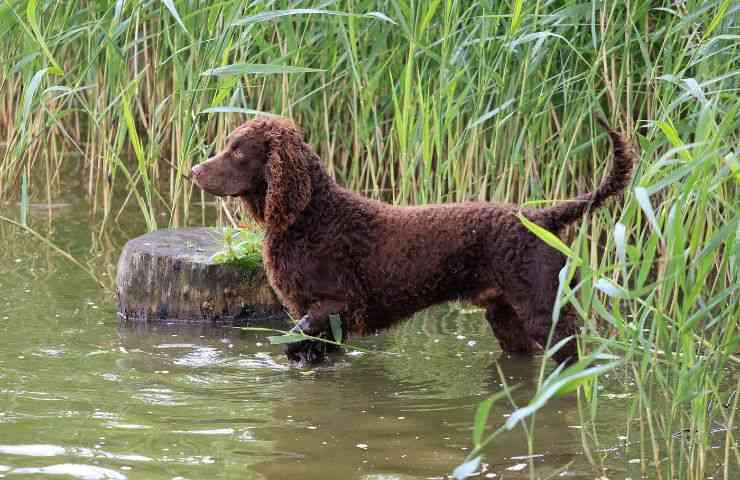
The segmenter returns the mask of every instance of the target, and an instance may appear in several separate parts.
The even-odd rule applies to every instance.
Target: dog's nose
[[[201,164],[199,164],[192,167],[191,172],[192,176],[196,178],[202,173],[202,170],[203,168]]]

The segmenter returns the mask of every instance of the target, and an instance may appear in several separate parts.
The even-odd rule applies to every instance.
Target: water
[[[383,334],[361,340],[363,347],[395,353],[348,355],[314,371],[290,368],[278,347],[270,346],[263,336],[224,326],[167,324],[124,326],[117,323],[112,292],[101,288],[88,274],[59,256],[41,242],[9,225],[0,224],[0,461],[0,478],[142,479],[422,479],[445,478],[470,450],[474,409],[483,398],[502,389],[497,364],[509,385],[522,384],[512,396],[521,406],[534,395],[540,359],[509,358],[501,352],[481,314],[455,306],[432,309]],[[640,445],[624,449],[628,400],[633,395],[618,373],[612,373],[601,392],[599,424],[590,426],[581,419],[574,396],[553,401],[537,415],[534,464],[540,479],[556,473],[572,479],[640,478]],[[144,231],[136,211],[125,214],[118,225],[102,229],[82,202],[74,198],[50,211],[32,208],[29,222],[91,269],[107,285],[114,278],[116,258],[125,240]],[[529,478],[528,442],[520,428],[503,435],[488,452],[481,478]],[[498,426],[513,409],[506,401],[494,405],[491,417]]]

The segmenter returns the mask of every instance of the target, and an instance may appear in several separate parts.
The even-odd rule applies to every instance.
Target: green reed
[[[725,479],[740,463],[735,430],[738,385],[730,375],[738,369],[738,178],[738,4],[729,0],[603,2],[443,0],[343,0],[331,2],[162,1],[71,2],[0,0],[0,202],[15,202],[27,177],[29,198],[49,201],[64,191],[69,173],[79,180],[101,221],[113,223],[128,205],[140,210],[149,229],[204,222],[204,195],[186,179],[189,169],[219,147],[232,127],[262,111],[295,118],[334,176],[354,190],[401,204],[482,199],[545,204],[595,187],[606,168],[609,146],[592,115],[602,111],[612,125],[630,132],[642,151],[635,179],[621,206],[613,204],[584,220],[572,242],[571,274],[580,273],[574,288],[564,287],[562,302],[571,302],[584,319],[583,349],[607,351],[624,359],[624,383],[635,382],[626,450],[639,455],[644,472],[657,478],[703,478],[719,454]],[[601,410],[594,378],[578,390],[585,423],[595,424]],[[584,433],[584,445],[600,445],[595,426]],[[219,204],[227,218],[233,218],[228,202]],[[724,435],[721,452],[709,446]]]

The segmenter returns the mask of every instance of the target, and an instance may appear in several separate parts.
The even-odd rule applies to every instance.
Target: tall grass
[[[162,1],[70,2],[2,0],[0,7],[0,159],[0,202],[16,198],[26,177],[30,198],[50,200],[64,190],[63,171],[79,176],[96,214],[105,222],[113,222],[126,205],[135,204],[151,228],[202,222],[203,195],[184,179],[192,164],[204,160],[234,126],[259,111],[290,115],[302,126],[333,174],[353,189],[400,204],[486,199],[520,202],[562,199],[594,187],[602,176],[609,147],[593,123],[593,112],[605,112],[611,124],[632,133],[642,152],[635,179],[622,207],[611,206],[584,221],[572,245],[581,276],[574,290],[565,287],[562,301],[574,304],[585,321],[584,349],[605,348],[625,359],[625,382],[636,383],[626,449],[639,449],[645,471],[660,478],[705,478],[717,429],[724,435],[724,478],[740,463],[734,427],[738,384],[726,372],[737,372],[738,328],[738,156],[738,4],[730,0],[601,2],[444,0],[240,1]],[[599,418],[598,390],[588,383],[578,394],[586,420]],[[598,444],[596,431],[583,434]]]

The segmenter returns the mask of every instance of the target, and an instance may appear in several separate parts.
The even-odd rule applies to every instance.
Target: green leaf
[[[492,396],[480,403],[477,408],[474,421],[473,441],[476,448],[478,448],[482,441],[490,410],[495,400],[496,399]]]
[[[497,115],[500,112],[506,109],[514,103],[514,99],[509,99],[501,105],[486,113],[482,115],[471,124],[468,128],[473,128],[483,123]]]
[[[330,314],[329,319],[332,332],[334,339],[337,343],[342,343],[342,325],[340,316],[337,314]]]
[[[665,176],[660,180],[651,184],[650,186],[646,188],[648,194],[652,195],[662,190],[663,189],[676,183],[691,173],[695,171],[698,166],[705,162],[705,159],[700,157],[687,163],[682,167]],[[682,147],[672,148],[670,151],[663,155],[663,159],[669,156],[668,155],[695,148],[700,144],[695,143],[685,145]],[[657,170],[662,164],[660,161],[654,165],[652,169]],[[667,163],[667,159],[664,163]]]
[[[622,287],[617,285],[611,281],[605,278],[601,278],[596,282],[595,287],[596,288],[604,293],[609,296],[622,299],[626,299],[630,298],[629,292]]]
[[[228,260],[228,255],[224,252],[217,252],[217,253],[211,256],[210,261],[215,264],[219,264],[224,263]]]
[[[523,225],[541,240],[570,258],[580,263],[580,260],[571,249],[560,240],[557,236],[546,229],[529,220],[519,212],[517,215]]]
[[[23,57],[19,60],[15,64],[10,71],[11,75],[19,72],[23,69],[23,67],[29,64],[42,54],[39,52],[33,52]]]
[[[149,179],[149,167],[144,149],[138,133],[136,122],[130,104],[132,101],[130,94],[125,92],[121,101],[121,105],[124,121],[134,153],[137,163],[138,170],[143,180],[145,195],[145,199],[141,199],[137,193],[137,200],[145,217],[149,231],[153,231],[157,229],[157,225],[152,206],[152,183]]]
[[[724,0],[716,10],[714,16],[709,24],[706,28],[703,35],[703,40],[709,38],[712,33],[721,23],[727,19],[726,14],[729,7],[733,4],[733,0]]]
[[[605,365],[595,366],[569,375],[567,369],[563,374],[568,379],[560,384],[553,394],[553,398],[559,398],[567,395],[577,390],[578,387],[594,379],[603,373],[616,367],[621,362],[613,362]]]
[[[705,306],[691,316],[684,324],[681,328],[681,334],[684,334],[694,328],[697,323],[706,316],[710,316],[712,310],[721,305],[729,305],[730,303],[729,297],[734,294],[737,289],[736,287],[731,287],[721,291],[718,295],[717,295],[708,301]]]
[[[684,144],[675,128],[672,123],[660,121],[656,123],[663,132],[666,137],[669,141],[674,147],[682,147]],[[692,158],[690,151],[686,150],[681,150],[681,155],[689,162]]]
[[[49,70],[56,75],[63,75],[64,71],[56,61],[51,52],[44,41],[44,39],[36,17],[37,0],[29,0],[26,6],[26,16],[34,35],[35,39],[39,44],[44,54],[52,65],[53,67]]]
[[[380,19],[380,20],[396,25],[396,22],[385,14],[381,12],[376,11],[372,11],[360,16],[362,16]]]
[[[612,369],[622,363],[617,361],[607,364],[589,368],[584,370],[583,367],[592,361],[593,356],[585,358],[563,372],[563,365],[558,366],[543,384],[529,404],[516,410],[510,415],[505,424],[505,428],[509,430],[513,429],[517,424],[540,409],[552,398],[562,396],[573,391],[570,387],[576,381],[575,388],[582,383],[578,381],[584,377],[591,378]]]
[[[731,234],[735,233],[740,225],[740,216],[736,215],[733,219],[729,221],[716,232],[706,244],[694,261],[697,262],[707,255],[712,254],[720,247]]]
[[[462,480],[471,475],[477,470],[480,465],[483,456],[478,456],[470,460],[469,460],[455,468],[452,474],[456,480]]]
[[[524,2],[523,0],[515,0],[514,3],[511,22],[510,27],[510,33],[514,33],[518,27],[521,22]]]
[[[621,223],[616,223],[614,230],[614,239],[618,258],[621,264],[622,268],[626,268],[627,261],[626,248],[626,229],[625,225]]]
[[[246,108],[223,106],[218,106],[205,109],[199,112],[199,114],[220,113],[238,113],[256,115],[275,115],[270,113]]]
[[[0,34],[3,34],[5,29],[10,29],[16,22],[15,16],[12,7],[10,3],[6,0],[4,3],[0,3]]]
[[[292,334],[287,334],[285,335],[269,336],[268,339],[273,345],[294,343],[306,340],[306,338],[304,335]]]
[[[114,12],[114,23],[118,23],[120,18],[123,11],[125,0],[116,0],[116,2]]]
[[[173,16],[185,33],[189,35],[189,33],[182,20],[172,0],[161,0]]]
[[[230,24],[233,26],[243,26],[271,20],[282,17],[296,15],[324,15],[344,17],[367,17],[377,19],[394,24],[396,23],[386,15],[380,12],[375,11],[364,14],[356,14],[312,8],[297,8],[293,9],[279,10],[265,12],[239,19]]]
[[[239,64],[232,64],[212,69],[207,70],[200,75],[207,76],[253,75],[267,75],[276,74],[299,73],[322,72],[326,70],[303,67],[299,67],[269,64],[256,64],[243,63]]]
[[[573,339],[573,336],[568,336],[563,338],[550,347],[545,353],[546,358],[553,358],[553,355],[556,353]],[[559,287],[557,298],[560,298],[561,294]],[[561,280],[560,285],[563,285],[563,282]]]
[[[692,96],[698,100],[703,103],[708,102],[705,94],[701,87],[698,83],[695,78],[690,77],[683,79],[683,86],[688,93]]]
[[[44,76],[49,68],[45,68],[35,73],[24,92],[23,101],[23,107],[21,119],[21,129],[25,131],[29,117],[34,96]]]
[[[655,213],[651,204],[648,192],[644,187],[636,187],[634,190],[636,200],[647,217],[648,221],[661,240],[662,238],[662,233],[658,225]]]

